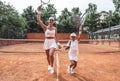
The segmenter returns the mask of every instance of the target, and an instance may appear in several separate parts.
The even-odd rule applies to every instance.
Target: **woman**
[[[48,26],[47,26],[43,23],[41,19],[40,12],[41,6],[38,7],[38,12],[37,19],[39,24],[43,29],[45,33],[44,50],[45,48],[48,63],[48,70],[50,70],[50,73],[54,73],[53,62],[54,64],[54,56],[55,50],[57,46],[57,41],[56,37],[57,33],[57,28],[55,27],[54,26],[55,21],[53,17],[49,17],[48,22]]]

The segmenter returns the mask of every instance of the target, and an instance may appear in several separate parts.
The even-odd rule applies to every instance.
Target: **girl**
[[[77,40],[77,35],[75,33],[71,33],[70,35],[70,39],[67,44],[66,49],[69,49],[68,55],[70,60],[70,65],[69,65],[67,70],[69,74],[70,73],[74,73],[74,69],[75,69],[77,65],[78,55],[79,54],[78,45],[80,36],[80,34],[78,39]]]

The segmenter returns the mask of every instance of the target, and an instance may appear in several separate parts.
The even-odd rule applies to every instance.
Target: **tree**
[[[115,5],[115,11],[113,12],[110,10],[107,17],[106,18],[107,27],[111,26],[120,25],[120,0],[113,0],[113,4]]]
[[[57,26],[59,27],[58,30],[59,33],[67,33],[76,32],[77,31],[73,26],[72,17],[72,13],[68,11],[67,7],[66,9],[65,7],[63,11],[62,9],[62,12],[60,16],[58,18],[59,25]]]
[[[115,5],[115,11],[119,12],[120,14],[120,0],[113,0],[113,4]]]
[[[113,20],[113,16],[114,16],[112,11],[109,11],[109,12],[105,20],[107,27],[106,28],[110,26],[114,26],[115,25],[115,21]]]
[[[25,10],[24,8],[24,12],[22,14],[23,17],[26,18],[27,23],[28,27],[28,31],[26,32],[43,32],[43,30],[39,25],[37,22],[37,11],[32,8],[32,6],[28,6]],[[41,18],[44,23],[47,24],[47,21],[50,16],[54,16],[55,18],[55,15],[57,12],[55,8],[54,9],[54,5],[50,4],[45,7],[42,6],[41,11]]]
[[[28,6],[27,8],[23,10],[22,16],[26,19],[28,28],[28,31],[26,32],[42,32],[43,31],[39,26],[37,23],[37,17],[36,19],[37,12],[31,7],[33,6]]]
[[[0,8],[1,6],[0,11],[1,11],[0,14],[1,18],[0,19],[0,37],[3,38],[25,38],[25,34],[27,30],[26,27],[26,23],[24,18],[20,16],[13,6],[12,6],[8,4],[7,5],[4,3],[0,1]]]
[[[72,11],[72,16],[73,28],[75,28],[77,31],[78,29],[77,33],[78,31],[79,33],[79,28],[81,24],[80,21],[80,17],[82,13],[79,11],[79,7],[75,7],[77,8],[73,8]]]
[[[84,34],[87,30],[87,32],[93,32],[95,31],[99,28],[98,23],[99,25],[98,21],[99,23],[99,18],[100,16],[97,12],[97,6],[95,4],[89,3],[88,6],[89,6],[87,10],[86,8],[86,17],[85,21],[83,25],[83,32]],[[85,29],[85,30],[84,31],[84,29]]]
[[[115,10],[113,14],[113,20],[115,21],[115,25],[120,25],[120,0],[113,0],[113,4],[115,5]]]
[[[48,18],[52,16],[53,17],[56,19],[56,15],[57,11],[54,6],[53,4],[49,4],[45,7],[42,6],[41,13],[41,18],[44,23],[47,24],[48,22],[47,23]]]

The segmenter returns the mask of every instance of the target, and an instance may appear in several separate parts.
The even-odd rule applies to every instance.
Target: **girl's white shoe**
[[[74,74],[75,73],[73,69],[71,67],[71,74]]]
[[[76,73],[72,70],[71,73],[72,74]]]

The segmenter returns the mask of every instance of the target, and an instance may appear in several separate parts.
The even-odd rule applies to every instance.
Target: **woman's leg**
[[[51,65],[50,73],[54,73],[53,62],[54,64],[54,56],[55,48],[51,48],[49,52],[50,65]]]
[[[49,54],[49,50],[46,50],[47,62],[48,60],[48,65],[50,65],[50,61],[49,56],[50,58]]]
[[[53,67],[54,60],[54,56],[55,48],[51,48],[49,52],[50,65]]]

